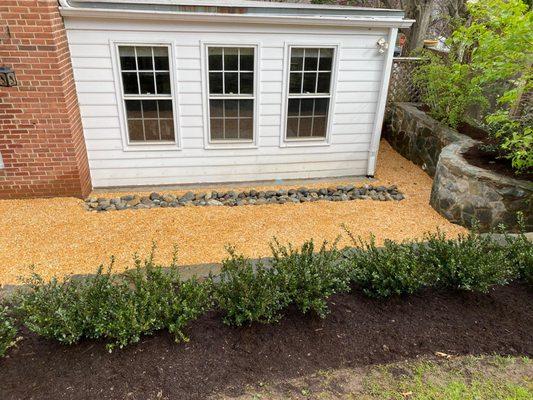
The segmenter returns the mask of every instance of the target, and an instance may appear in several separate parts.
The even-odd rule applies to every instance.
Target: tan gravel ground
[[[179,246],[179,264],[217,262],[226,256],[225,245],[232,244],[249,257],[269,256],[269,242],[274,235],[282,242],[290,242],[297,245],[310,238],[332,241],[341,234],[341,245],[350,244],[340,224],[348,226],[352,233],[367,238],[373,232],[379,244],[386,238],[397,240],[422,237],[424,233],[438,228],[452,237],[467,230],[447,221],[428,205],[432,180],[419,168],[395,152],[387,142],[382,142],[378,160],[377,183],[386,185],[395,184],[406,196],[406,200],[384,202],[365,200],[342,202],[319,202],[295,204],[230,207],[196,207],[117,211],[91,214],[82,207],[83,201],[75,198],[64,198],[0,201],[0,284],[17,284],[17,277],[29,274],[29,265],[34,264],[37,272],[46,277],[91,273],[102,263],[106,263],[112,255],[116,258],[115,269],[119,271],[131,266],[132,254],[147,255],[153,241],[157,242],[157,261],[168,262],[171,258],[173,245]],[[307,187],[328,187],[328,182],[321,181],[313,184],[306,182]],[[278,188],[281,186],[259,186],[254,188]],[[334,184],[351,182],[336,179]],[[114,197],[111,192],[105,196]]]

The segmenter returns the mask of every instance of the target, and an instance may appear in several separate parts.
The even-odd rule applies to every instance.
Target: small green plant
[[[397,243],[389,240],[385,240],[383,247],[377,247],[373,235],[368,243],[356,238],[348,232],[354,245],[359,247],[348,254],[346,259],[350,269],[352,281],[361,288],[366,295],[373,297],[388,297],[394,295],[411,294],[428,285],[431,281],[433,271],[421,261],[421,254],[424,250],[423,245],[418,243]]]
[[[526,281],[531,285],[533,285],[533,245],[524,234],[525,230],[525,221],[523,213],[518,213],[517,220],[518,218],[518,224],[521,230],[520,235],[514,236],[506,235],[506,259],[511,261],[519,278]]]
[[[291,300],[304,314],[311,310],[324,319],[328,312],[327,300],[332,294],[349,291],[349,276],[345,269],[335,242],[329,249],[325,241],[315,253],[315,247],[312,240],[305,242],[299,250],[293,248],[290,244],[284,247],[275,238],[271,246],[273,257],[272,267],[278,275],[288,277],[289,289]]]
[[[277,269],[267,268],[260,262],[254,266],[250,260],[241,255],[237,255],[233,248],[228,248],[229,256],[223,263],[220,279],[214,286],[214,296],[217,307],[225,313],[224,322],[231,325],[239,326],[255,322],[264,323],[278,322],[281,317],[283,309],[289,304],[290,300],[286,276],[278,273]]]
[[[14,319],[9,316],[9,310],[7,306],[0,306],[0,357],[4,356],[9,348],[15,343],[15,339],[17,334],[17,330]]]

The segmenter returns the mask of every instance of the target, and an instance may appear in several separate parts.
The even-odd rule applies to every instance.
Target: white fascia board
[[[342,26],[347,27],[365,27],[408,28],[416,21],[399,18],[383,17],[348,17],[318,16],[287,16],[232,14],[181,12],[151,11],[111,9],[99,9],[75,8],[68,5],[65,0],[60,0],[61,5],[60,10],[61,15],[65,17],[80,17],[106,19],[129,19],[167,21],[171,20],[178,21],[205,22],[242,23],[267,24],[308,25]]]
[[[347,6],[341,6],[333,4],[318,4],[306,3],[284,2],[261,1],[249,0],[66,0],[75,3],[99,3],[106,4],[106,3],[130,5],[130,4],[167,5],[209,6],[220,7],[242,7],[265,8],[275,9],[294,8],[299,8],[323,10],[366,10],[373,9],[369,7]],[[390,11],[397,12],[397,9],[373,8],[378,12],[385,12]]]

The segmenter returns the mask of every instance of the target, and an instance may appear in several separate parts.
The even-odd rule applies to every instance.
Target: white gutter
[[[221,22],[228,23],[284,24],[309,25],[320,25],[356,27],[384,27],[407,28],[415,21],[392,17],[354,17],[332,16],[283,16],[266,14],[261,15],[234,14],[178,12],[151,10],[137,10],[84,8],[72,7],[67,0],[59,0],[61,15],[65,17],[84,17],[106,19],[133,19],[167,21]]]

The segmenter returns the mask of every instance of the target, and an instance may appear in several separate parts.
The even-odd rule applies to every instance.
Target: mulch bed
[[[512,168],[511,160],[501,157],[496,151],[488,150],[487,146],[497,147],[497,143],[483,130],[470,124],[462,122],[458,125],[457,129],[459,132],[468,136],[475,140],[481,141],[481,144],[472,147],[463,154],[464,158],[471,164],[512,178],[527,180],[533,180],[533,171],[525,171],[518,173]]]
[[[488,150],[487,146],[497,147],[497,142],[489,136],[487,132],[480,128],[465,122],[460,122],[456,129],[459,132],[473,139],[481,142],[481,144],[476,145],[467,150],[463,155],[468,162],[473,165],[502,175],[517,179],[533,181],[533,170],[529,170],[518,173],[512,166],[511,160],[501,157],[497,152]],[[421,111],[427,112],[431,109],[426,105],[422,105],[418,107]]]
[[[0,360],[0,399],[153,399],[204,399],[212,395],[235,395],[241,393],[245,386],[273,380],[292,378],[325,369],[360,366],[396,361],[438,351],[450,354],[480,354],[533,355],[533,291],[522,283],[496,288],[487,295],[429,290],[409,297],[378,300],[366,298],[357,291],[351,294],[334,296],[331,301],[331,313],[325,321],[291,311],[279,324],[241,328],[226,327],[216,313],[208,313],[189,328],[190,343],[175,344],[166,332],[143,340],[140,344],[108,354],[102,343],[86,342],[68,348],[28,334],[6,359]]]

